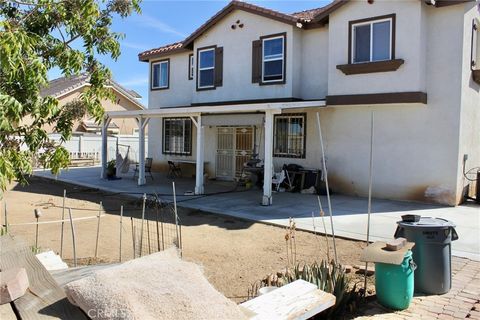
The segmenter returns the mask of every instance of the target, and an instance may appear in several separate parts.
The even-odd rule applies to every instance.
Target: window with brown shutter
[[[262,41],[260,40],[256,40],[252,42],[252,83],[260,83],[261,78],[261,74],[262,52]]]
[[[191,54],[189,54],[188,61],[188,79],[191,80],[193,79],[194,71],[194,57],[193,53]]]
[[[199,48],[197,52],[197,90],[204,90],[215,89],[215,46],[210,46],[212,47]]]
[[[197,91],[208,90],[213,90],[223,85],[223,47],[218,47],[214,45],[197,49],[196,62],[197,73],[196,71],[197,82],[196,87]]]
[[[221,87],[223,84],[223,47],[217,47],[215,50],[215,87]]]
[[[480,21],[475,18],[472,22],[472,26],[471,49],[471,65],[472,77],[474,81],[478,84],[480,84],[480,36],[479,32],[480,26]]]

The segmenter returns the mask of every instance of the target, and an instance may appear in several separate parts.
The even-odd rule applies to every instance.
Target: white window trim
[[[190,119],[184,118],[165,118],[163,122],[163,139],[162,143],[164,144],[163,151],[164,154],[175,155],[190,155],[192,151],[192,147],[190,144],[190,151],[185,151],[186,128],[186,125],[187,121],[191,121]],[[166,127],[165,123],[168,121],[182,121],[183,125],[182,132],[183,142],[184,140],[183,146],[183,150],[181,151],[170,150],[166,150],[165,142],[166,136]],[[190,125],[190,135],[192,135],[192,131],[191,122]],[[189,136],[190,140],[192,139],[192,136]]]
[[[262,79],[261,77],[262,83],[280,82],[284,82],[285,70],[285,64],[284,60],[285,56],[285,37],[286,36],[283,35],[274,37],[268,38],[266,38],[262,39]],[[265,80],[264,75],[264,68],[265,62],[274,61],[279,61],[277,60],[282,60],[282,77],[281,79],[269,80]],[[265,42],[267,41],[274,40],[277,39],[282,39],[282,54],[281,58],[275,58],[265,59]]]
[[[215,86],[215,77],[212,84],[213,85],[202,86],[200,85],[201,81],[201,71],[207,70],[211,70],[215,70],[215,60],[216,59],[215,54],[215,48],[210,48],[208,49],[199,50],[198,53],[198,81],[197,85],[199,89],[210,88],[214,88]],[[202,62],[201,61],[200,57],[203,52],[207,52],[209,51],[213,51],[213,66],[211,67],[201,68],[200,63]],[[214,71],[214,75],[215,73],[215,71]]]
[[[168,75],[170,71],[169,68],[169,61],[167,60],[162,60],[164,61],[160,61],[152,63],[151,68],[151,88],[154,89],[164,89],[169,87],[169,75]],[[161,83],[161,77],[162,69],[161,65],[166,63],[167,67],[167,81],[166,85],[162,86]],[[159,86],[154,86],[154,67],[155,65],[159,65],[159,78],[158,76],[159,82]]]
[[[189,70],[190,79],[193,79],[194,77],[194,72],[195,68],[194,61],[194,55],[192,54],[189,58],[190,67]]]
[[[303,158],[306,153],[306,146],[305,142],[306,134],[305,128],[306,120],[306,116],[302,114],[303,115],[279,115],[275,117],[274,130],[274,157],[280,157]],[[277,133],[277,119],[288,119],[288,135],[290,135],[291,125],[291,119],[302,119],[303,131],[301,142],[302,150],[302,154],[298,155],[298,154],[288,152],[288,150],[292,150],[291,142],[289,138],[287,138],[287,148],[287,152],[277,152],[275,150],[277,143],[276,139]]]
[[[387,61],[392,59],[392,51],[393,41],[392,37],[393,33],[393,20],[391,17],[389,18],[374,20],[352,24],[351,29],[352,38],[351,49],[352,64],[363,63],[382,61]],[[373,60],[373,24],[382,22],[389,21],[390,23],[390,33],[389,58],[381,60]],[[363,26],[366,25],[370,25],[370,56],[369,61],[355,62],[355,39],[356,35],[355,31],[355,27],[359,26]]]

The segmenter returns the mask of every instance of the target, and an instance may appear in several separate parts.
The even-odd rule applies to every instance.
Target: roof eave
[[[259,15],[282,22],[288,24],[296,26],[300,20],[293,17],[288,17],[287,15],[279,14],[272,14],[265,12],[261,10],[257,10],[253,8],[255,6],[242,2],[236,1],[232,1],[225,7],[218,12],[212,17],[203,25],[201,26],[184,40],[184,47],[192,49],[194,40],[199,37],[224,17],[235,10],[243,10],[243,11]]]
[[[336,10],[349,2],[349,0],[335,0],[330,7],[320,13],[312,19],[311,23],[317,23],[324,24],[328,23],[329,15]]]
[[[143,54],[139,54],[138,57],[140,62],[148,62],[151,60],[168,56],[179,53],[187,52],[192,51],[184,47],[180,47],[182,48],[178,48],[158,53],[147,54],[141,55]]]

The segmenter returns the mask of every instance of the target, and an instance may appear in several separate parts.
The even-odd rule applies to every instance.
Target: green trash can
[[[407,309],[413,297],[414,289],[414,272],[416,266],[412,258],[412,251],[408,250],[405,254],[403,261],[400,265],[381,263],[375,263],[375,286],[378,302],[385,307],[395,310],[402,310]]]

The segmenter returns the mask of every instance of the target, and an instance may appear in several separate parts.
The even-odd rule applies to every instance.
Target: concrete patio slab
[[[233,182],[209,181],[205,187],[206,196],[185,196],[186,192],[194,190],[195,180],[190,178],[177,178],[175,182],[179,206],[281,226],[288,226],[290,216],[295,219],[297,228],[301,230],[323,232],[322,219],[319,215],[317,195],[293,193],[277,193],[273,195],[273,205],[266,207],[260,205],[262,196],[261,190],[257,189],[246,190],[242,188],[236,188]],[[452,251],[454,255],[480,261],[480,206],[476,205],[449,207],[423,203],[373,199],[370,232],[370,241],[392,239],[396,226],[396,222],[405,214],[415,214],[452,220],[456,225],[456,229],[460,239],[452,243]],[[132,173],[125,175],[119,180],[100,180],[100,167],[87,167],[85,168],[73,168],[55,177],[49,171],[37,170],[34,175],[66,182],[90,188],[100,189],[109,192],[123,193],[140,197],[143,193],[158,194],[163,200],[172,201],[172,180],[167,178],[164,174],[154,173],[154,179],[147,178],[147,185],[137,186]],[[336,194],[331,196],[335,235],[356,240],[365,240],[367,225],[367,199]],[[327,197],[319,196],[325,212],[325,221],[327,233],[332,234],[328,216]]]

